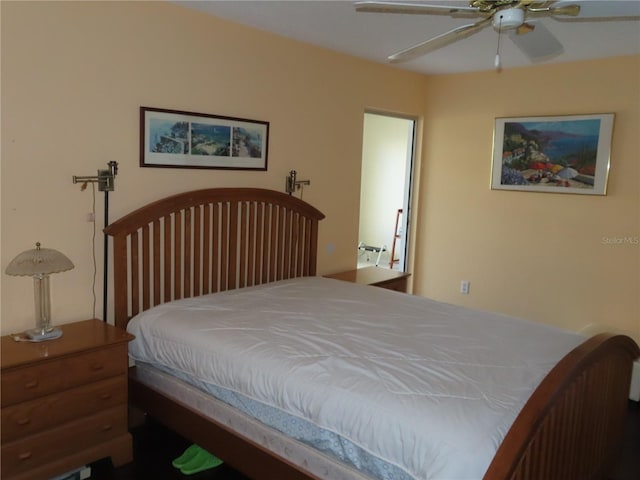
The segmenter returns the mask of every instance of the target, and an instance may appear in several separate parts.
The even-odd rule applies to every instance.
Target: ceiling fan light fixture
[[[525,14],[523,9],[519,8],[507,8],[494,13],[492,22],[493,28],[497,31],[511,30],[520,27],[524,22]]]

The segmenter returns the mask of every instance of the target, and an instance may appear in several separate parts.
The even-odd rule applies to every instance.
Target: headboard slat
[[[303,269],[303,265],[304,244],[305,234],[304,236],[305,228],[305,219],[298,214],[296,225],[296,241],[297,249],[296,254],[297,258],[296,263],[296,269],[293,274],[293,276],[299,276]]]
[[[286,210],[283,212],[284,216],[282,223],[283,231],[283,251],[282,274],[280,278],[284,279],[289,278],[290,274],[291,264],[291,222],[292,212]]]
[[[228,206],[226,203],[221,205],[221,210],[220,247],[220,262],[219,266],[220,270],[220,291],[226,291],[228,288],[228,274],[229,268],[228,245],[228,227],[229,216],[228,213]]]
[[[174,231],[173,250],[174,264],[173,271],[174,275],[173,284],[173,299],[182,299],[182,241],[183,227],[182,218],[182,211],[180,210],[174,213]]]
[[[143,310],[150,308],[150,257],[150,229],[149,225],[144,225],[142,228],[142,294]]]
[[[276,206],[270,206],[269,210],[269,222],[268,227],[270,235],[269,236],[269,275],[268,277],[270,283],[276,280],[275,271],[276,273],[276,252],[278,224],[277,221],[278,212]]]
[[[160,225],[159,219],[157,219],[152,222],[153,228],[153,270],[153,306],[157,305],[161,303],[161,273],[160,275],[161,259],[160,254],[161,248]]]
[[[307,252],[315,252],[316,250],[317,231],[312,223],[307,218],[304,235],[304,242],[305,248]],[[304,265],[303,270],[314,270],[314,272],[316,268],[315,261],[315,255],[304,255]]]
[[[163,277],[164,281],[163,284],[164,286],[162,300],[158,302],[158,304],[170,301],[172,299],[171,288],[172,271],[171,269],[172,263],[171,256],[172,258],[171,224],[172,226],[171,217],[165,214],[163,224],[164,242],[163,269],[164,273]]]
[[[238,204],[228,203],[229,215],[228,240],[227,242],[228,256],[227,289],[231,290],[237,288],[236,279],[238,255],[238,237],[237,233],[238,225],[238,216],[240,205]]]
[[[192,261],[191,257],[192,253],[192,242],[194,239],[192,236],[193,223],[192,222],[192,212],[190,208],[184,209],[184,244],[182,261],[183,265],[183,298],[188,298],[192,296],[192,274],[194,273],[192,269]]]
[[[211,239],[211,204],[204,204],[203,215],[203,234],[202,232],[203,240],[202,265],[202,293],[205,294],[210,293],[211,289],[210,277],[211,273],[210,263]]]
[[[136,315],[139,311],[139,290],[140,286],[139,275],[138,234],[137,230],[131,234],[130,239],[130,253],[131,251],[130,260],[131,284],[132,315]]]
[[[219,237],[220,228],[219,223],[220,213],[218,204],[217,203],[213,205],[212,216],[212,235],[211,239],[212,243],[212,256],[211,260],[212,264],[211,279],[212,284],[209,293],[220,291],[219,274],[220,270]]]
[[[239,203],[239,235],[240,235],[237,254],[239,259],[238,272],[238,287],[241,288],[246,287],[246,268],[247,228],[247,206],[246,202]]]
[[[255,280],[257,284],[267,283],[267,275],[266,260],[267,256],[265,255],[266,249],[266,237],[265,227],[266,209],[264,203],[258,203],[258,220],[256,228],[257,230],[257,244],[256,248],[257,254],[257,263]]]
[[[194,224],[193,247],[194,252],[193,257],[193,263],[194,267],[193,274],[193,296],[198,296],[202,295],[201,276],[202,272],[201,271],[202,263],[201,259],[203,248],[201,227],[203,206],[199,205],[194,207]]]
[[[248,231],[247,263],[247,287],[256,284],[256,274],[255,270],[256,266],[256,238],[255,234],[256,222],[256,215],[257,211],[255,202],[250,202],[248,209]]]

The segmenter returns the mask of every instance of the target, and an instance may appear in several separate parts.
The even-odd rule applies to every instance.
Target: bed
[[[269,190],[246,188],[219,188],[188,192],[161,199],[124,216],[104,230],[113,237],[115,324],[140,336],[131,344],[136,363],[129,375],[130,403],[195,443],[207,448],[250,479],[301,479],[358,480],[382,478],[468,478],[507,479],[596,478],[604,474],[622,436],[633,360],[640,355],[639,347],[627,336],[602,334],[586,339],[544,326],[541,330],[554,335],[538,338],[538,325],[508,317],[478,312],[396,292],[316,277],[317,226],[325,215],[298,198]],[[278,420],[282,405],[277,402],[293,403],[293,416],[320,428],[320,435],[337,435],[344,451],[373,454],[373,459],[336,453],[325,446],[336,441],[332,436],[321,447],[280,426],[292,423],[289,416]],[[481,423],[459,399],[480,401],[487,413],[475,416],[481,420],[495,415],[501,422],[496,430],[467,443],[450,439],[448,425]],[[527,354],[506,381],[495,370],[479,380],[457,366],[472,363],[472,370],[506,366],[487,356],[500,348],[517,356]],[[338,427],[369,408],[357,409],[358,401],[382,405],[384,415],[374,414],[342,433]],[[352,396],[347,401],[325,396],[314,405],[303,383],[324,394],[335,389]],[[449,389],[440,391],[417,377],[420,367],[433,371],[434,360],[438,365],[434,377]],[[450,450],[433,454],[436,459],[454,455],[455,461],[424,462],[432,440]],[[455,403],[453,420],[424,408],[423,399],[441,409]],[[303,359],[304,365],[285,364],[285,375],[277,375],[277,360]],[[434,312],[434,323],[426,326],[415,318],[426,308]],[[254,410],[267,406],[267,420],[253,418]],[[403,336],[401,347],[389,347],[388,338]],[[379,303],[392,304],[395,313],[380,313]],[[479,327],[479,316],[496,323],[493,328]],[[439,340],[426,350],[422,341],[429,336]],[[366,345],[364,353],[353,354],[353,343]],[[476,329],[470,337],[458,339],[458,332]],[[345,304],[348,312],[358,312],[353,321],[346,321]],[[262,348],[277,336],[276,349]],[[458,462],[476,470],[456,470]],[[500,385],[514,388],[499,396]],[[316,351],[318,339],[329,350]],[[201,324],[215,317],[219,325]],[[437,350],[445,360],[429,357]],[[336,377],[337,370],[345,370],[347,377]],[[375,389],[383,377],[384,392]],[[211,348],[206,337],[219,343]],[[440,330],[453,324],[454,332]],[[276,386],[265,386],[269,377]],[[409,435],[400,425],[413,429]],[[254,370],[263,363],[267,370]],[[254,390],[240,390],[250,384]]]

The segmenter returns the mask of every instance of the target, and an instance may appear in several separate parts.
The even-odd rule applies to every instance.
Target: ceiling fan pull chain
[[[500,42],[502,31],[502,14],[500,14],[499,18],[498,39],[496,53],[494,64],[496,70],[499,71],[501,70],[501,64],[499,50],[500,46]]]

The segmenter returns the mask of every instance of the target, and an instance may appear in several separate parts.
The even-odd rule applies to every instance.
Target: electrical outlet
[[[86,215],[86,221],[89,222],[95,222],[95,214],[92,212],[91,212]]]
[[[466,280],[462,280],[460,284],[460,293],[463,294],[469,294],[470,282]]]

